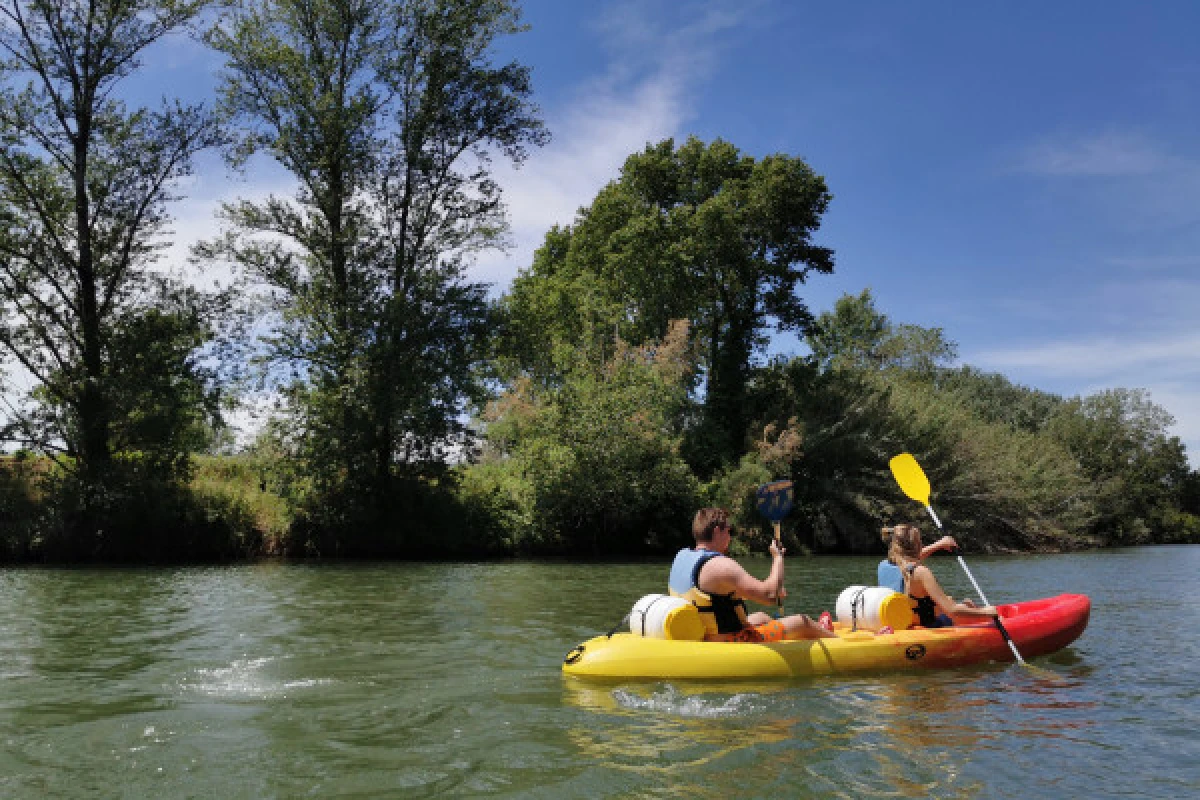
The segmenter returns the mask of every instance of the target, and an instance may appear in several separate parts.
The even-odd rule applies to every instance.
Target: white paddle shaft
[[[962,556],[958,553],[957,558],[958,562],[970,581],[982,602],[985,606],[990,605],[983,591],[975,579]],[[1005,640],[1018,663],[1024,666],[1025,662],[1011,639],[1004,630],[997,616],[997,624],[1004,636]],[[927,510],[939,531],[943,530],[939,519],[931,506],[925,505]]]

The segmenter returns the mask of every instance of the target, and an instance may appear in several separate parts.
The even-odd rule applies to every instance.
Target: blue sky
[[[724,138],[753,156],[779,152],[802,157],[825,178],[835,198],[816,239],[836,251],[836,272],[814,278],[799,290],[814,311],[828,310],[840,295],[872,288],[879,309],[898,322],[941,327],[959,346],[961,362],[1006,374],[1016,382],[1069,396],[1115,387],[1143,388],[1172,414],[1194,465],[1200,464],[1200,59],[1200,4],[1191,2],[827,3],[805,2],[566,2],[537,0],[524,5],[529,31],[504,42],[503,53],[532,66],[536,95],[554,139],[518,170],[500,169],[514,228],[510,252],[481,256],[474,275],[503,291],[553,223],[569,223],[633,151],[666,137]],[[211,214],[217,200],[281,190],[287,181],[263,163],[238,180],[213,163],[201,170],[178,211],[178,249],[216,230]],[[189,47],[175,47],[159,66],[195,86],[203,84],[214,59]],[[780,338],[776,351],[803,352],[795,338]]]

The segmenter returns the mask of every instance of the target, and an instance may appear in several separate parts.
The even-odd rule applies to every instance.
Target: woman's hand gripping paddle
[[[787,516],[791,509],[794,495],[793,482],[789,480],[779,480],[759,487],[757,491],[756,504],[759,513],[772,523],[776,545],[782,549],[780,527],[781,521]],[[777,597],[777,618],[783,618],[784,612],[783,587],[780,585]]]
[[[893,476],[904,493],[911,499],[922,504],[928,512],[939,531],[943,530],[939,519],[929,503],[930,487],[929,481],[915,458],[910,453],[903,453],[892,458],[889,463]],[[1018,663],[1025,667],[1025,662],[998,615],[993,621],[1007,643]],[[961,567],[973,585],[984,605],[990,605],[984,593],[970,571],[957,548],[955,554]]]

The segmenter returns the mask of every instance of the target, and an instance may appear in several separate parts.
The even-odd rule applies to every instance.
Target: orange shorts
[[[785,638],[786,630],[782,620],[775,619],[761,625],[747,627],[733,636],[733,641],[748,643],[781,641]]]

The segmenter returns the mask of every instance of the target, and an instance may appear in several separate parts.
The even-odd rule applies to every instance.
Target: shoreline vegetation
[[[7,563],[209,563],[274,558],[484,559],[515,556],[590,559],[665,555],[690,542],[690,518],[702,504],[732,508],[740,548],[761,551],[770,533],[752,509],[753,488],[780,477],[794,480],[797,497],[783,534],[793,553],[878,553],[880,524],[921,521],[889,477],[888,458],[908,450],[930,471],[942,520],[969,552],[1045,551],[1160,542],[1200,542],[1200,483],[1166,412],[1139,389],[1115,388],[1085,397],[1059,397],[962,365],[942,328],[892,321],[866,288],[815,314],[800,294],[806,283],[835,273],[835,252],[819,243],[820,224],[834,194],[810,164],[790,154],[749,155],[723,139],[648,142],[568,225],[551,227],[531,261],[497,299],[468,275],[475,256],[505,244],[509,226],[492,163],[522,164],[547,140],[527,66],[494,61],[498,42],[525,29],[511,0],[174,2],[121,0],[96,6],[0,0],[0,448],[0,561]],[[187,263],[159,262],[171,235],[170,207],[186,193],[196,155],[219,150],[237,168],[272,162],[296,179],[295,193],[223,204],[216,238],[191,243]],[[134,108],[124,80],[153,66],[151,46],[186,34],[224,58],[213,98]],[[224,419],[247,395],[273,407],[253,443],[235,449]],[[774,332],[799,335],[810,352],[791,358],[768,357]]]

